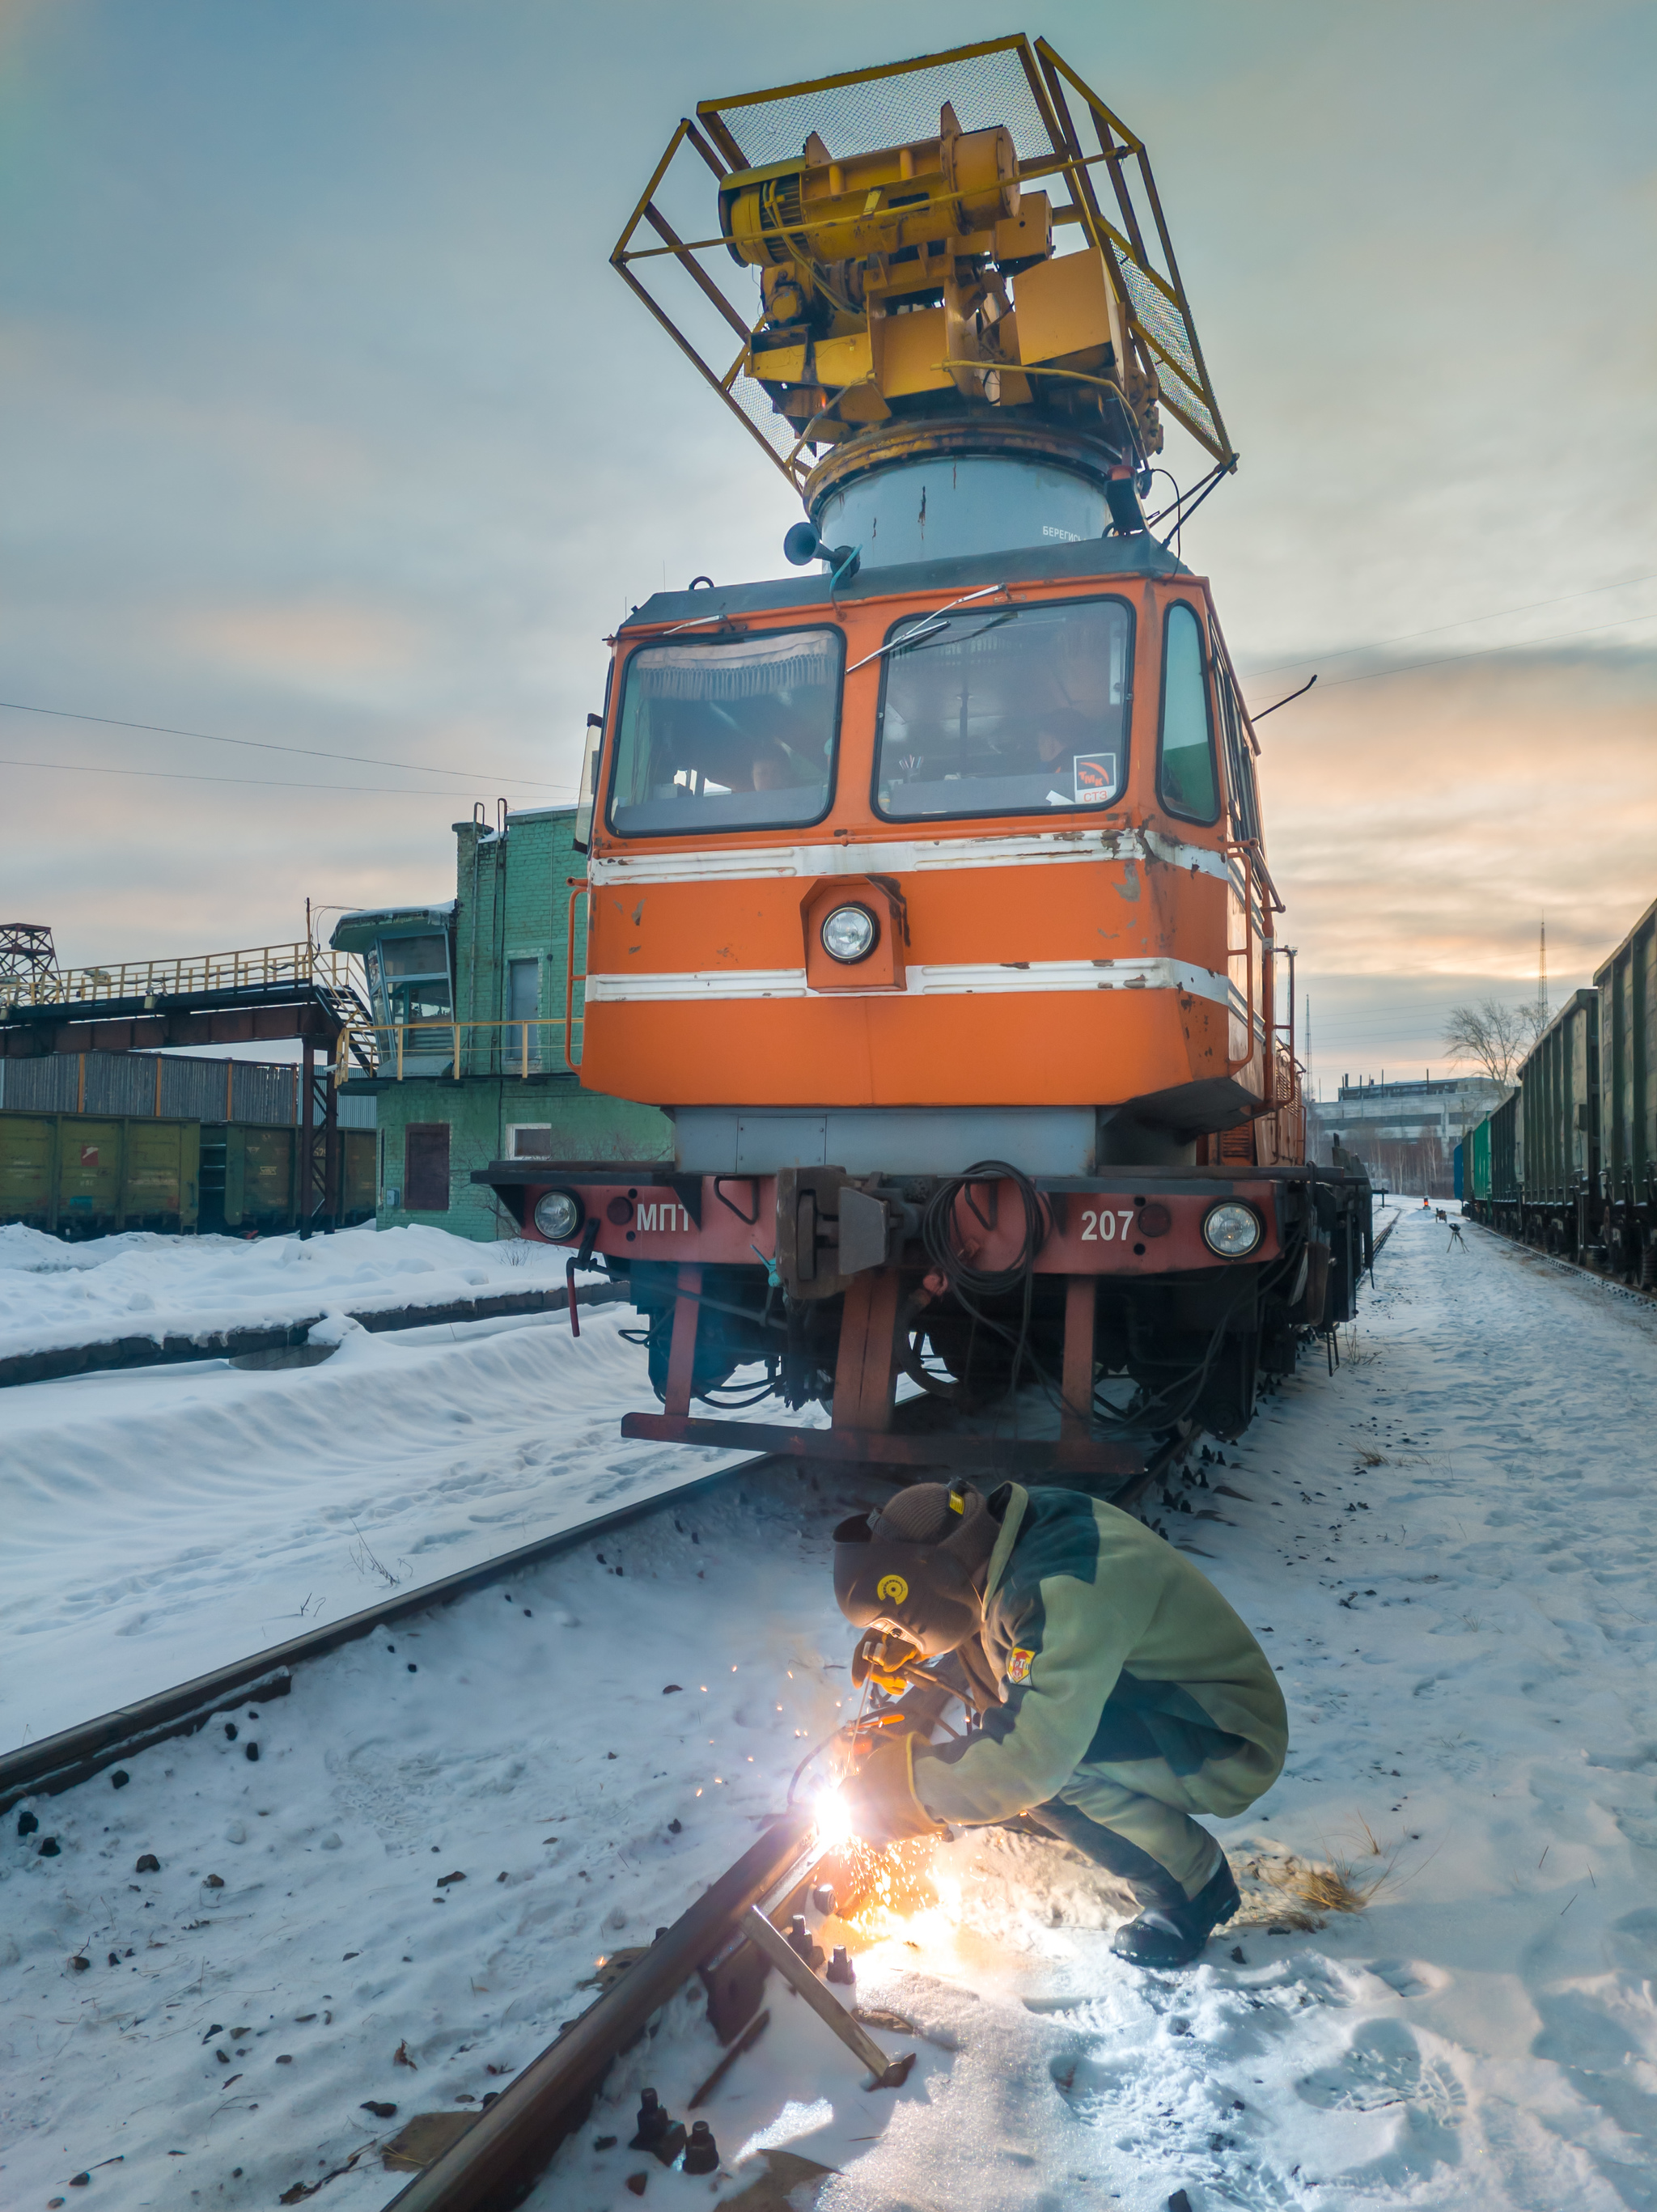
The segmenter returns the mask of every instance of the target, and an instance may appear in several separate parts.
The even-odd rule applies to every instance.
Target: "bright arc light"
[[[849,1808],[838,1788],[823,1790],[816,1797],[814,1808],[817,1839],[828,1849],[840,1848],[852,1840],[853,1833]]]

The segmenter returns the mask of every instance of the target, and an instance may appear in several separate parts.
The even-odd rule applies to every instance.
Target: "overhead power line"
[[[191,781],[240,787],[276,788],[294,791],[418,796],[429,802],[438,798],[461,799],[464,794],[418,787],[358,786],[295,780],[291,781],[212,775],[179,771],[145,770],[100,765],[37,762],[0,758],[0,768],[155,780]],[[544,787],[562,791],[566,787]]]
[[[0,709],[160,734],[168,734],[244,749],[275,750],[282,753],[430,774],[492,784],[520,783],[541,789],[563,789],[539,780],[484,770],[455,769],[266,741],[248,740],[213,733],[22,702],[0,700]]]

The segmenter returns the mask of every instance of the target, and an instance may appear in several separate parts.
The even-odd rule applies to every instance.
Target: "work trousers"
[[[1212,1759],[1183,1776],[1161,1759],[1138,1759],[1120,1766],[1090,1765],[1078,1770],[1054,1797],[1031,1810],[1030,1822],[1083,1852],[1129,1887],[1141,1907],[1176,1905],[1196,1895],[1219,1867],[1220,1846],[1193,1814],[1235,1815],[1270,1787],[1278,1770],[1255,1746],[1247,1745],[1234,1757]]]

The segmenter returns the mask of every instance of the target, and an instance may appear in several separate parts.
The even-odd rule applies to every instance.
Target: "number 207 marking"
[[[1133,1218],[1132,1208],[1118,1212],[1086,1211],[1083,1214],[1082,1242],[1115,1241],[1119,1234],[1123,1241],[1127,1241]],[[1120,1219],[1121,1226],[1119,1233],[1116,1224]]]

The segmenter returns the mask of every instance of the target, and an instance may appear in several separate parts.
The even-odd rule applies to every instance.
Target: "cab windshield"
[[[1100,600],[958,613],[940,626],[933,615],[909,617],[888,636],[874,793],[877,811],[889,819],[907,819],[1035,811],[1053,815],[1113,803],[1126,781],[1132,616],[1120,600]]]
[[[639,648],[627,663],[608,825],[619,835],[653,836],[808,824],[826,815],[831,798],[844,646],[839,629],[816,629],[749,635],[734,641],[677,641]]]

